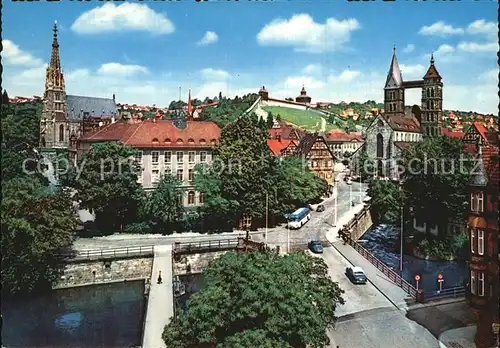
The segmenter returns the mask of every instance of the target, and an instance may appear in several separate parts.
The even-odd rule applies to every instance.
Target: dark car
[[[366,284],[367,280],[366,276],[362,268],[358,267],[347,267],[346,270],[345,274],[351,281],[352,282],[356,284]]]
[[[316,210],[317,212],[321,212],[325,211],[325,206],[321,204],[317,206]]]
[[[319,241],[310,241],[308,244],[309,249],[314,253],[323,253],[323,246],[321,242]]]

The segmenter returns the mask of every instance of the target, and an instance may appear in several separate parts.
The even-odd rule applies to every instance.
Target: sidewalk
[[[476,331],[476,326],[474,325],[445,331],[440,335],[439,340],[440,348],[454,348],[458,347],[465,348],[477,348],[474,342],[474,338]]]

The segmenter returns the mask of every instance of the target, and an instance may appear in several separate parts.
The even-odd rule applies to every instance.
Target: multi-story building
[[[40,146],[42,154],[50,158],[54,156],[59,150],[70,151],[70,157],[75,156],[73,151],[76,139],[85,133],[93,131],[116,120],[117,116],[117,111],[114,94],[112,98],[102,98],[66,95],[65,81],[59,54],[59,49],[57,24],[54,23],[52,49],[50,63],[47,67],[46,71],[45,92],[44,90],[42,113],[40,124]]]
[[[91,134],[85,135],[78,140],[78,151],[79,157],[93,145],[91,144],[109,141],[117,141],[138,150],[136,161],[141,165],[141,171],[138,176],[138,180],[145,189],[154,189],[162,174],[171,174],[183,183],[184,196],[180,198],[185,206],[195,206],[203,203],[203,195],[195,190],[194,179],[195,175],[194,166],[201,163],[210,164],[212,160],[212,151],[220,137],[220,128],[212,121],[174,120],[157,120],[153,119],[135,123],[122,120],[108,125]]]
[[[363,145],[364,141],[363,137],[361,132],[345,132],[341,130],[336,129],[331,131],[327,134],[326,140],[332,151],[337,158],[343,158],[346,153],[350,155],[355,152]]]
[[[479,133],[475,140],[469,133],[466,141],[477,140],[476,166],[472,175],[470,185],[470,212],[468,220],[469,250],[469,279],[467,293],[468,302],[477,318],[475,342],[478,348],[498,347],[498,335],[494,333],[493,324],[500,325],[500,280],[499,276],[500,260],[499,217],[499,183],[500,179],[499,148],[483,142],[483,138]]]
[[[327,142],[323,135],[316,133],[304,135],[294,150],[294,154],[300,156],[305,160],[307,160],[308,168],[312,171],[319,177],[325,180],[329,186],[329,194],[332,192],[334,184],[334,168],[336,159]],[[290,144],[287,149],[291,151]]]

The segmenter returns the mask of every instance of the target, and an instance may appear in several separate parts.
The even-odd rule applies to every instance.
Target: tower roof
[[[390,66],[386,81],[385,88],[394,88],[401,87],[403,82],[402,74],[399,66],[395,52],[395,48],[394,48]]]
[[[434,58],[432,53],[431,56],[430,65],[423,79],[429,79],[436,78],[441,79],[441,77],[434,64]]]
[[[58,34],[57,24],[57,20],[54,24],[53,31],[53,37],[52,50],[50,63],[50,67],[57,70],[61,70],[61,66],[60,62],[59,51],[58,37],[57,32]]]

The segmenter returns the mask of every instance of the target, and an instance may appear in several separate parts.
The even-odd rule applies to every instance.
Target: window
[[[157,151],[153,151],[151,152],[152,164],[154,165],[158,165],[159,159],[159,152]]]
[[[135,160],[138,164],[142,164],[142,155],[143,155],[142,151],[137,151],[137,153],[135,155]]]
[[[167,164],[171,164],[172,158],[172,153],[169,151],[165,151],[164,154],[164,163]]]
[[[477,247],[477,251],[479,255],[484,255],[484,230],[477,230],[477,237],[478,241]]]
[[[183,152],[178,152],[177,151],[176,156],[177,163],[183,163],[183,156],[184,156]]]
[[[194,180],[194,171],[193,169],[189,169],[188,174],[188,180],[191,182],[195,181]]]
[[[378,158],[382,158],[383,156],[383,137],[381,133],[377,134],[377,156]]]
[[[484,196],[482,191],[481,191],[477,193],[477,211],[479,212],[483,212],[484,204]]]
[[[189,159],[189,163],[194,163],[195,161],[195,153],[194,151],[190,151],[188,155]]]
[[[317,161],[313,160],[315,161],[312,161],[312,167],[317,167],[318,166]]]
[[[470,210],[473,212],[477,211],[476,210],[476,204],[475,197],[475,193],[471,193],[470,198]]]
[[[195,204],[195,192],[193,191],[189,191],[188,194],[188,204],[190,205]]]
[[[202,192],[200,192],[199,195],[199,203],[202,204],[204,203],[204,196]]]
[[[59,128],[59,142],[63,142],[64,140],[64,125],[60,125]]]
[[[177,169],[177,177],[176,175],[177,180],[182,181],[183,181],[183,169]]]
[[[60,101],[58,100],[62,100],[60,98],[60,94],[61,93],[57,92],[55,94],[55,100]]]
[[[480,296],[484,296],[485,294],[484,287],[485,289],[485,276],[484,272],[478,272],[478,284],[477,295]]]
[[[156,170],[152,170],[152,183],[155,187],[158,184],[160,176],[159,171],[158,169],[154,169]]]
[[[476,272],[472,270],[470,272],[470,288],[471,294],[476,294]]]
[[[470,249],[472,254],[475,253],[475,248],[474,248],[476,241],[475,230],[471,228],[470,233]]]
[[[184,199],[183,194],[184,193],[178,193],[178,201],[179,205],[183,206],[184,204],[183,197]]]

